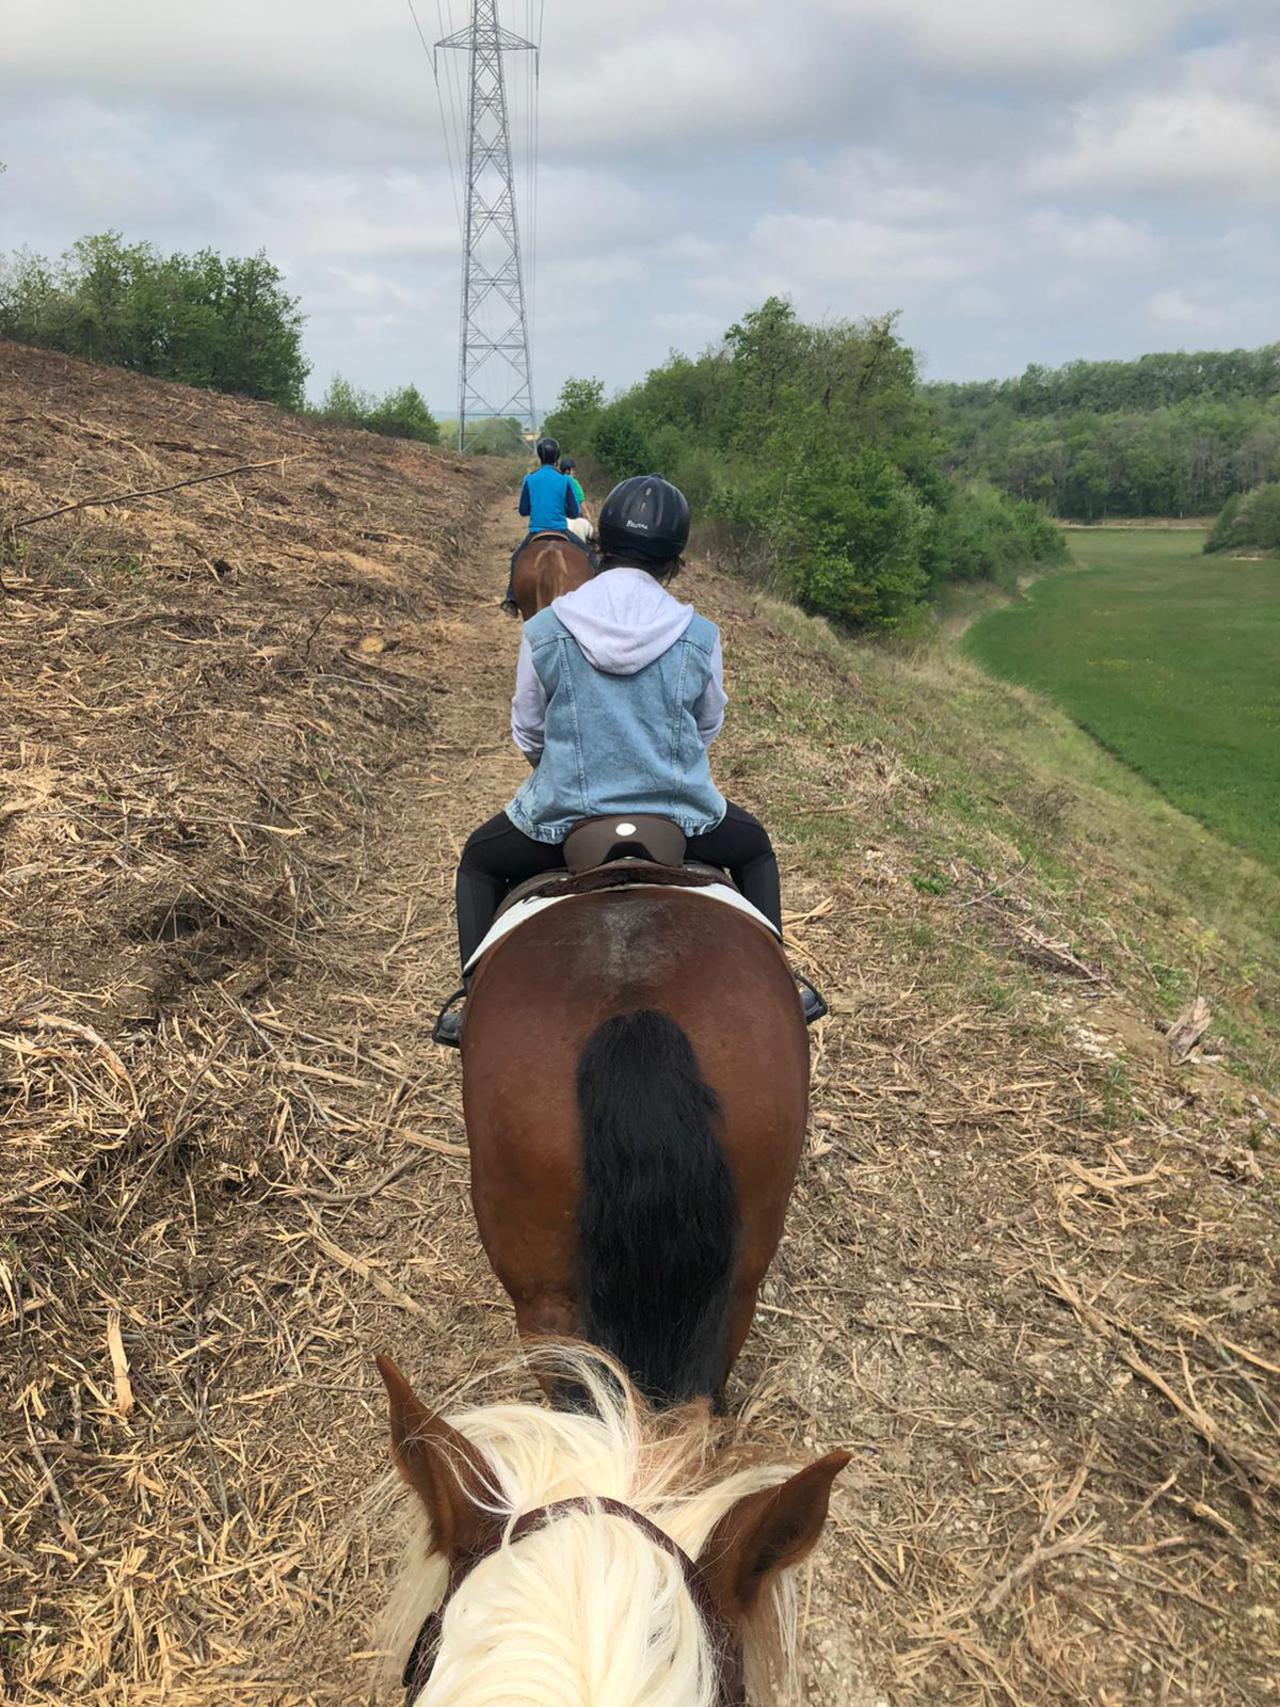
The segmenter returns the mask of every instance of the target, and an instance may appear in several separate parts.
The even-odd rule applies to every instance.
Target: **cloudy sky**
[[[932,378],[1016,373],[1029,362],[1265,343],[1280,338],[1280,3],[1276,0],[575,0],[544,0],[534,382],[545,407],[570,373],[624,385],[676,347],[695,352],[769,292],[787,293],[807,317],[861,316],[895,309]],[[430,69],[405,0],[0,0],[0,248],[57,252],[79,235],[109,227],[171,247],[269,251],[308,311],[314,391],[336,370],[370,388],[414,379],[441,413],[454,412],[460,242],[454,192]],[[414,0],[428,39],[462,19],[465,0]],[[503,21],[522,31],[539,4],[502,0]]]

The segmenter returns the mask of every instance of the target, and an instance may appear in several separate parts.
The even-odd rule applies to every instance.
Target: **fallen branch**
[[[279,465],[282,472],[288,457],[275,457],[267,460],[194,476],[165,485],[91,498],[64,505],[36,516],[21,519],[11,524],[13,532],[82,508],[107,506],[139,498],[163,494],[197,484],[231,477],[235,475]]]

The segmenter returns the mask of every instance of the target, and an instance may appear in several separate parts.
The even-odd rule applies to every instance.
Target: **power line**
[[[435,57],[418,18],[413,0],[406,0],[419,39],[425,54],[433,61],[433,75],[445,144],[446,156],[456,219],[460,236],[463,229],[462,211],[458,190],[458,173],[454,164],[453,151],[448,118],[440,85]],[[441,1],[437,0],[437,12]]]
[[[496,0],[471,0],[470,24],[435,43],[435,50],[465,52],[468,57],[467,136],[463,233],[464,261],[460,323],[458,448],[467,449],[468,423],[479,415],[517,416],[532,431],[536,426],[532,385],[529,327],[511,151],[511,129],[504,56],[512,52],[538,53],[538,43],[501,27]]]

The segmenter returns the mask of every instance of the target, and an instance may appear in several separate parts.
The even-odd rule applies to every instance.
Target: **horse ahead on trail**
[[[558,1413],[527,1404],[493,1404],[446,1420],[428,1411],[390,1360],[378,1359],[389,1400],[393,1458],[430,1524],[426,1557],[414,1549],[388,1622],[387,1644],[395,1654],[409,1650],[402,1678],[408,1707],[520,1700],[633,1707],[743,1707],[749,1701],[794,1700],[798,1622],[793,1570],[811,1551],[825,1523],[832,1483],[851,1455],[835,1452],[790,1475],[773,1463],[714,1460],[718,1432],[704,1403],[659,1418],[637,1397],[621,1370],[583,1348],[543,1349],[542,1374],[583,1394],[577,1413]]]
[[[576,479],[556,466],[561,452],[556,440],[544,436],[536,446],[539,467],[523,479],[517,512],[528,519],[529,532],[512,557],[508,586],[502,607],[527,619],[551,604],[555,598],[583,584],[595,572],[595,561],[589,546],[589,525],[582,519]]]
[[[554,599],[584,584],[595,572],[594,559],[589,547],[572,534],[550,531],[528,535],[512,556],[509,599],[518,608],[520,616],[526,620],[550,605]]]

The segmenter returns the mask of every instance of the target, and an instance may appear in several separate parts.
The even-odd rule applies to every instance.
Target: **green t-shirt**
[[[585,502],[583,487],[575,476],[571,474],[569,478],[571,486],[579,505],[580,510]]]

